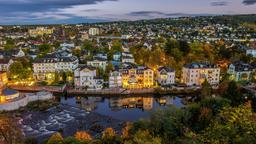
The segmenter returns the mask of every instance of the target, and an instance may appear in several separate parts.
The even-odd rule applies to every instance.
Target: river
[[[84,97],[80,96],[72,97],[62,97],[60,101],[63,105],[64,104],[84,109],[87,112],[94,112],[120,120],[129,121],[134,121],[138,120],[142,118],[148,118],[150,114],[150,112],[155,110],[158,109],[163,109],[167,107],[169,105],[173,105],[177,107],[183,107],[182,100],[180,97],[174,96],[169,96],[155,97],[151,95],[147,95],[149,96],[133,96],[111,97]]]
[[[19,125],[20,125],[23,132],[26,137],[34,137],[39,140],[39,144],[40,143],[59,130],[63,136],[70,136],[74,135],[76,131],[83,130],[89,132],[92,136],[96,137],[100,137],[103,130],[109,127],[114,128],[116,132],[120,134],[122,128],[126,121],[135,121],[141,119],[145,119],[149,117],[151,112],[157,109],[164,109],[171,105],[178,107],[183,107],[182,100],[179,96],[163,96],[159,97],[149,96],[124,96],[116,97],[74,96],[68,96],[66,97],[62,97],[59,99],[60,103],[59,105],[51,108],[46,111],[30,111],[23,113],[19,121]]]

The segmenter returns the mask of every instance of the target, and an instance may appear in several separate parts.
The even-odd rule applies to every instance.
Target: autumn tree
[[[231,105],[233,106],[237,106],[241,104],[243,100],[242,97],[242,95],[238,86],[236,82],[235,81],[231,81],[228,86],[226,93],[224,94],[224,98],[225,97],[231,100]]]
[[[255,132],[256,126],[255,120],[256,118],[256,114],[252,112],[251,108],[247,106],[240,106],[235,108],[231,107],[227,107],[223,109],[213,121],[208,128],[203,131],[202,133],[198,134],[196,143],[227,143],[250,143],[256,141],[256,130]]]
[[[46,43],[39,45],[38,48],[41,54],[44,55],[50,52],[51,52],[51,45]]]
[[[159,137],[154,137],[150,134],[148,130],[144,131],[140,130],[133,136],[132,140],[125,141],[124,144],[161,144],[161,138]]]
[[[23,66],[22,62],[18,61],[16,61],[12,63],[9,68],[9,73],[8,73],[11,78],[14,79],[18,80],[22,80],[26,79],[31,76],[32,72],[31,74],[31,69],[27,68]]]
[[[63,141],[63,138],[61,134],[57,132],[58,133],[53,134],[49,139],[47,142],[47,144],[54,144],[59,143]]]
[[[6,115],[1,115],[0,118],[0,143],[7,144],[15,144],[20,142],[22,137],[22,135],[21,131],[18,126],[14,118],[11,117]]]
[[[122,44],[120,40],[115,39],[115,40],[112,41],[112,45],[111,50],[112,48],[113,52],[121,52],[122,50]]]
[[[93,51],[93,43],[91,41],[87,40],[85,40],[82,46],[82,50],[85,49],[86,50]]]
[[[130,132],[132,128],[133,125],[131,124],[133,123],[127,122],[124,128],[122,128],[122,130],[121,135],[122,133],[121,137],[124,139],[126,139],[130,137]]]
[[[87,142],[92,140],[92,138],[90,134],[84,131],[79,131],[75,133],[75,139],[82,142]]]
[[[107,128],[103,131],[102,135],[102,139],[104,142],[109,144],[115,140],[116,134],[113,128]]]
[[[207,80],[206,78],[205,80],[202,84],[202,87],[200,97],[201,100],[207,98],[207,97],[211,97],[211,94],[212,88],[208,81]]]

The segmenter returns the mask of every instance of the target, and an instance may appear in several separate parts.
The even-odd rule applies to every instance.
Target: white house
[[[85,66],[78,67],[74,72],[74,83],[76,88],[80,88],[95,89],[102,89],[103,87],[103,80],[99,79],[96,79],[96,68],[93,68],[95,67],[85,65]]]
[[[237,81],[249,81],[251,78],[253,70],[253,67],[250,65],[245,63],[239,62],[235,62],[237,63],[230,64],[228,69],[227,73],[231,75],[231,79]]]
[[[174,70],[164,66],[159,68],[158,68],[157,72],[156,76],[157,74],[157,81],[161,86],[170,85],[174,84],[175,82],[175,72]]]
[[[135,60],[132,54],[128,52],[122,52],[121,62],[126,63],[126,62],[131,63],[135,63]]]
[[[112,71],[111,73],[110,71],[109,82],[109,87],[112,88],[118,88],[122,87],[122,76],[121,72],[117,71]]]
[[[99,35],[100,33],[100,32],[99,28],[90,28],[89,31],[89,35],[96,36],[94,35]]]
[[[113,54],[113,60],[116,61],[126,63],[135,63],[135,60],[133,56],[130,52],[117,52]]]
[[[0,59],[0,71],[8,71],[10,66],[14,61],[11,59],[7,59],[3,58],[5,59]]]
[[[206,79],[211,85],[215,85],[219,84],[220,76],[220,68],[216,67],[218,66],[214,64],[204,63],[192,63],[184,66],[182,70],[182,82],[188,86],[197,85],[201,85]]]
[[[87,61],[87,65],[102,69],[104,72],[108,63],[109,62],[105,59],[100,58],[96,57],[98,58],[93,59],[95,60]]]
[[[247,49],[246,51],[246,55],[253,55],[251,56],[256,57],[256,49]]]
[[[20,48],[18,52],[16,52],[18,53],[13,56],[15,57],[24,57],[25,56],[25,52]]]
[[[33,71],[34,77],[38,80],[50,80],[54,79],[55,73],[58,72],[63,72],[74,71],[78,66],[78,62],[79,64],[78,58],[74,56],[66,57],[60,57],[56,54],[51,54],[43,58],[36,59],[33,63]]]
[[[62,43],[61,45],[60,43],[60,48],[64,50],[75,48],[75,44],[73,43]]]

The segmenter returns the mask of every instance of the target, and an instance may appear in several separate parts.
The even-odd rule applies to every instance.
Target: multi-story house
[[[33,63],[33,74],[36,80],[53,80],[55,77],[55,73],[58,72],[66,72],[75,70],[78,66],[79,61],[78,61],[77,57],[73,56],[67,57],[61,57],[56,54],[50,54],[43,58],[36,59]]]
[[[29,31],[29,35],[32,36],[45,35],[49,35],[53,33],[53,29],[46,28],[42,27],[38,27],[35,29],[30,29]]]
[[[89,35],[93,36],[101,34],[100,33],[100,32],[99,28],[90,28],[89,31]]]
[[[0,47],[4,45],[6,45],[7,41],[2,39],[0,36]]]
[[[187,86],[191,86],[195,85],[199,86],[200,85],[206,80],[212,85],[216,85],[219,84],[220,76],[220,68],[216,67],[218,66],[214,64],[204,63],[192,63],[184,66],[182,70],[182,82],[186,84]]]
[[[254,57],[256,57],[256,49],[251,48],[246,50],[246,55],[250,55]]]
[[[116,61],[120,62],[121,61],[122,53],[123,52],[115,52],[113,55],[113,60]]]
[[[239,81],[247,81],[251,80],[253,69],[253,67],[249,64],[248,64],[241,62],[235,62],[237,63],[230,64],[228,69],[227,73],[231,75],[230,77],[232,80]]]
[[[135,60],[132,54],[128,52],[122,52],[122,55],[121,60],[124,64],[126,62],[131,63],[135,63]]]
[[[175,82],[175,71],[172,69],[164,66],[159,68],[158,69],[156,73],[157,81],[161,86],[165,86],[174,84]]]
[[[128,52],[115,52],[117,53],[113,54],[113,59],[114,61],[126,63],[126,62],[129,63],[135,63],[135,60],[132,54]]]
[[[85,66],[78,67],[74,72],[74,83],[76,88],[80,88],[95,89],[102,89],[103,87],[103,81],[102,79],[98,79],[96,78],[97,74],[96,69],[95,67],[85,65]]]
[[[4,59],[0,59],[0,71],[7,71],[8,72],[10,66],[14,61],[12,59],[2,58]]]
[[[93,59],[95,60],[87,61],[87,65],[95,67],[103,70],[104,72],[108,63],[109,62],[105,59],[101,59],[103,58],[96,57],[96,58]]]
[[[147,67],[139,67],[135,66],[137,67],[129,67],[121,69],[120,71],[122,74],[122,87],[125,88],[129,89],[146,88],[150,88],[154,86],[154,74],[153,70],[152,70]]]
[[[122,87],[122,74],[118,71],[112,71],[111,73],[110,71],[109,82],[109,87],[112,88],[118,88]]]
[[[2,90],[2,89],[8,82],[7,72],[0,71],[0,90]]]

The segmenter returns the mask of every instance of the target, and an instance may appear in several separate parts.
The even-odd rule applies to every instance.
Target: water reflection
[[[181,98],[172,96],[155,97],[153,96],[140,96],[118,97],[112,97],[108,98],[100,97],[86,97],[79,96],[75,97],[61,98],[61,103],[81,108],[88,112],[95,112],[99,113],[103,115],[110,116],[117,119],[130,121],[134,121],[143,118],[148,118],[149,116],[150,111],[160,108],[165,108],[169,105],[174,105],[178,107],[183,107],[182,100]]]

